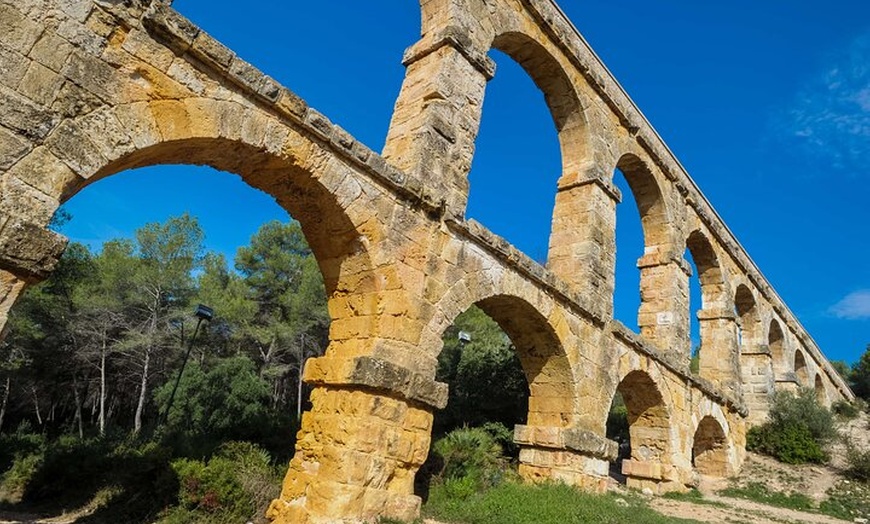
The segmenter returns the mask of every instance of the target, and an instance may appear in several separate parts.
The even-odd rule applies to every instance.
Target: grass
[[[821,503],[818,512],[845,520],[853,520],[857,518],[870,518],[870,483],[864,483],[842,480],[827,491],[828,498]]]
[[[802,511],[816,511],[812,499],[800,493],[785,493],[769,490],[765,485],[758,482],[752,482],[743,486],[726,488],[718,493],[725,496],[745,499],[773,506]]]
[[[671,492],[665,493],[662,497],[667,499],[687,502],[697,504],[702,504],[717,507],[727,507],[726,505],[720,502],[709,500],[704,498],[700,491],[694,488],[686,492]]]
[[[758,483],[752,483],[739,487],[733,487],[720,491],[721,495],[746,499],[772,506],[776,506],[801,511],[823,514],[845,520],[852,520],[858,518],[870,518],[870,484],[843,480],[828,490],[826,499],[816,506],[810,498],[802,494],[796,493],[789,494],[772,491],[762,484]]]
[[[560,484],[524,485],[511,482],[506,482],[485,492],[471,494],[465,498],[452,497],[440,486],[433,486],[429,499],[423,510],[424,516],[464,524],[570,524],[574,523],[613,524],[629,522],[640,524],[661,524],[679,522],[695,522],[665,517],[648,508],[641,498],[634,495],[622,496],[610,494],[596,495],[582,492],[572,487]]]

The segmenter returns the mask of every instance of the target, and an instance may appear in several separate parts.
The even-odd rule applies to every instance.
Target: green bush
[[[796,396],[788,392],[777,392],[766,423],[750,430],[747,435],[747,449],[774,457],[783,462],[792,464],[807,463],[822,463],[829,459],[823,447],[837,436],[832,412],[819,404],[813,391],[804,389]]]
[[[847,445],[847,464],[846,474],[850,477],[861,482],[870,483],[870,450],[861,451],[855,448],[851,445]]]
[[[805,425],[792,423],[774,425],[767,425],[751,428],[747,434],[747,449],[753,451],[771,456],[782,462],[789,464],[816,463],[823,463],[829,458]]]
[[[263,514],[270,501],[278,495],[277,488],[280,484],[279,472],[271,464],[271,459],[268,453],[254,444],[243,442],[230,442],[222,445],[217,454],[208,461],[202,461],[185,458],[172,461],[172,468],[179,478],[179,506],[163,516],[163,523],[182,522],[240,522]]]
[[[452,431],[434,443],[433,450],[441,459],[443,465],[439,476],[446,479],[457,479],[470,476],[484,475],[502,466],[501,447],[490,434],[481,428],[461,428]]]
[[[852,402],[842,399],[832,403],[831,409],[834,414],[846,419],[853,419],[857,417],[862,410],[862,406],[859,404],[860,398],[854,402]]]

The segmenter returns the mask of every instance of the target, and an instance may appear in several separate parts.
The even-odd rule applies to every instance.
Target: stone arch
[[[719,262],[718,256],[712,244],[704,233],[700,230],[695,230],[687,236],[686,246],[694,261],[698,271],[698,277],[701,284],[702,296],[701,310],[711,310],[723,308],[727,293],[725,278]]]
[[[492,41],[491,47],[503,52],[521,66],[542,93],[557,131],[562,158],[562,180],[574,177],[585,168],[588,154],[587,126],[583,108],[577,93],[564,69],[548,50],[536,40],[522,32],[508,31],[497,35]]]
[[[825,406],[829,406],[829,399],[827,393],[821,373],[816,373],[814,381],[814,390],[816,397],[816,399],[820,405]]]
[[[647,462],[669,462],[671,449],[670,442],[670,413],[658,385],[646,371],[635,370],[628,373],[617,386],[616,393],[621,394],[627,408],[631,446],[631,460]]]
[[[572,395],[573,374],[561,343],[548,321],[533,305],[518,297],[501,294],[491,296],[476,302],[477,306],[493,319],[509,337],[515,347],[528,382],[530,391],[528,421],[528,426],[568,427],[573,421],[573,393]]]
[[[768,330],[768,345],[771,355],[775,372],[778,379],[782,372],[785,368],[786,354],[784,333],[780,324],[776,319],[771,319]]]
[[[642,224],[644,236],[645,253],[651,253],[668,246],[672,243],[672,233],[671,220],[660,185],[649,166],[640,158],[632,153],[626,153],[621,156],[616,163],[616,169],[621,171],[632,192]]]
[[[730,300],[728,292],[728,286],[715,249],[703,232],[695,230],[687,237],[686,247],[696,266],[701,289],[701,308],[697,312],[700,328],[699,375],[716,383],[734,388],[739,375],[738,353],[736,349],[736,328],[733,308],[729,306]]]
[[[793,367],[794,372],[797,382],[800,387],[810,387],[811,385],[807,363],[804,353],[800,349],[796,349],[794,354]]]
[[[431,318],[421,340],[421,346],[437,355],[442,349],[441,335],[459,314],[475,305],[495,321],[508,336],[515,347],[529,386],[529,410],[527,424],[531,426],[567,427],[576,423],[577,398],[573,367],[566,349],[567,343],[558,336],[552,320],[546,316],[553,308],[547,297],[529,283],[511,279],[493,281],[488,271],[480,271],[469,274],[454,284],[433,307],[438,313]]]
[[[734,304],[735,312],[739,321],[739,347],[741,353],[752,353],[756,351],[755,347],[760,343],[757,338],[760,327],[760,318],[756,301],[754,295],[746,285],[741,283],[737,286],[734,297]]]
[[[74,162],[70,155],[56,149],[49,152],[65,160],[64,164],[45,163],[58,172],[43,175],[49,180],[61,180],[51,195],[56,207],[92,183],[122,171],[158,164],[208,165],[216,169],[238,175],[249,185],[270,195],[300,223],[323,274],[328,295],[335,296],[350,292],[362,293],[375,291],[375,282],[371,274],[374,266],[368,247],[374,240],[383,236],[357,199],[362,192],[360,184],[349,175],[347,167],[311,140],[270,115],[237,103],[206,98],[141,102],[101,109],[74,120],[62,123],[55,133],[74,136],[87,143],[82,146],[91,161]],[[46,154],[35,150],[31,155]]]
[[[699,423],[694,433],[692,449],[692,464],[700,474],[715,477],[726,477],[729,473],[728,450],[729,443],[724,429],[718,420],[712,416],[705,416]]]

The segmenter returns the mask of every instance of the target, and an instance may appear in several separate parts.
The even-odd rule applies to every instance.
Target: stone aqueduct
[[[301,223],[325,278],[331,319],[330,344],[325,356],[309,361],[304,378],[315,387],[280,498],[271,505],[269,517],[283,523],[355,522],[382,515],[408,519],[417,515],[421,499],[413,495],[414,476],[428,454],[433,413],[447,402],[446,386],[433,380],[443,332],[459,313],[476,304],[498,322],[515,344],[530,386],[528,422],[515,430],[523,477],[532,480],[554,479],[597,491],[603,488],[617,445],[605,438],[605,418],[616,390],[623,394],[629,410],[632,457],[622,465],[630,485],[661,493],[691,485],[697,474],[729,475],[742,466],[747,425],[763,420],[774,389],[813,386],[823,402],[854,397],[657,134],[552,0],[421,0],[422,38],[404,54],[407,71],[382,155],[373,151],[158,0],[0,0],[0,268],[2,320],[23,289],[49,275],[67,241],[46,227],[57,207],[91,182],[127,169],[161,163],[204,164],[240,175],[250,185],[269,193]],[[558,183],[547,264],[543,267],[465,215],[469,172],[487,81],[494,76],[493,47],[517,60],[543,92],[558,131],[564,169]],[[625,174],[641,215],[646,251],[638,263],[641,276],[639,334],[613,320],[615,207],[622,197],[611,181],[616,167]],[[689,372],[689,265],[683,256],[687,248],[696,262],[702,289],[700,373]]]

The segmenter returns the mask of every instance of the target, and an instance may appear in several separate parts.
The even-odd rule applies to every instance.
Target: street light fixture
[[[213,320],[214,312],[212,308],[199,303],[194,310],[194,316],[198,317],[194,332],[191,338],[183,360],[181,368],[174,385],[165,411],[162,418],[162,424],[166,423],[182,376],[194,344],[198,331],[203,320],[208,321]]]

